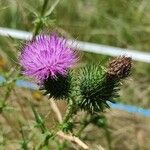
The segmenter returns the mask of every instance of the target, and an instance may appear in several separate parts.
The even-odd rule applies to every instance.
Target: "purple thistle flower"
[[[24,70],[23,73],[28,76],[34,77],[36,79],[41,83],[45,80],[49,78],[49,77],[53,78],[57,77],[58,74],[61,75],[65,76],[67,74],[67,70],[73,66],[77,61],[77,59],[74,50],[73,50],[67,45],[66,40],[66,39],[60,37],[56,34],[54,33],[50,35],[51,36],[42,34],[37,36],[34,40],[27,42],[25,46],[24,45],[23,50],[20,57],[20,63]]]

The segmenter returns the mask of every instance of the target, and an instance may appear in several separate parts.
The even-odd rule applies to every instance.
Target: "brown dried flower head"
[[[107,72],[109,76],[110,77],[114,77],[119,79],[123,79],[127,77],[130,73],[132,65],[132,59],[133,58],[124,56],[120,56],[110,62],[108,66],[108,70]]]

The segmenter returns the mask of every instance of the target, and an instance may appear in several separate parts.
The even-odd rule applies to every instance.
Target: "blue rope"
[[[150,117],[150,109],[145,109],[143,108],[130,105],[128,105],[120,103],[114,103],[108,102],[108,103],[110,106],[112,108],[125,111],[127,112],[136,114],[141,115],[146,117]],[[18,80],[17,79],[16,84],[18,87],[28,88],[34,90],[38,90],[38,86],[36,84],[23,80]],[[5,81],[6,83],[6,79],[2,76],[0,76],[0,84],[4,83]]]
[[[139,107],[125,104],[119,103],[111,103],[109,102],[110,107],[115,109],[122,110],[127,112],[136,114],[141,115],[146,117],[150,117],[150,109],[146,109]]]

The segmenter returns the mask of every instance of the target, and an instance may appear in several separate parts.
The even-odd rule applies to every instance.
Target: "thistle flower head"
[[[58,36],[58,35],[54,33],[50,35],[51,36],[47,35],[41,34],[31,41],[27,42],[23,48],[22,51],[20,58],[20,63],[24,70],[23,72],[25,75],[33,77],[39,81],[40,83],[46,81],[49,77],[54,78],[58,76],[56,75],[60,75],[65,76],[67,73],[68,69],[74,65],[77,59],[76,60],[75,52],[68,46],[66,41],[65,39]]]

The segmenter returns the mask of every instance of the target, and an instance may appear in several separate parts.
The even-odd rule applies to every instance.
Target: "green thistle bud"
[[[95,112],[99,111],[103,111],[106,107],[109,107],[107,103],[107,101],[113,101],[113,99],[119,96],[118,93],[118,92],[120,88],[120,80],[125,78],[129,75],[131,68],[131,58],[126,57],[122,56],[124,57],[120,57],[114,60],[109,64],[108,71],[105,70],[101,67],[94,66],[90,66],[83,68],[80,70],[79,79],[81,99],[79,101],[79,105],[81,109],[87,110],[92,113]]]
[[[80,82],[80,88],[81,100],[79,101],[79,105],[81,109],[87,110],[90,111],[90,112],[104,110],[102,109],[106,106],[108,106],[106,102],[106,98],[108,97],[106,92],[105,91],[104,83],[105,77],[105,72],[103,68],[92,65],[90,66],[85,67],[80,70],[79,78]]]

